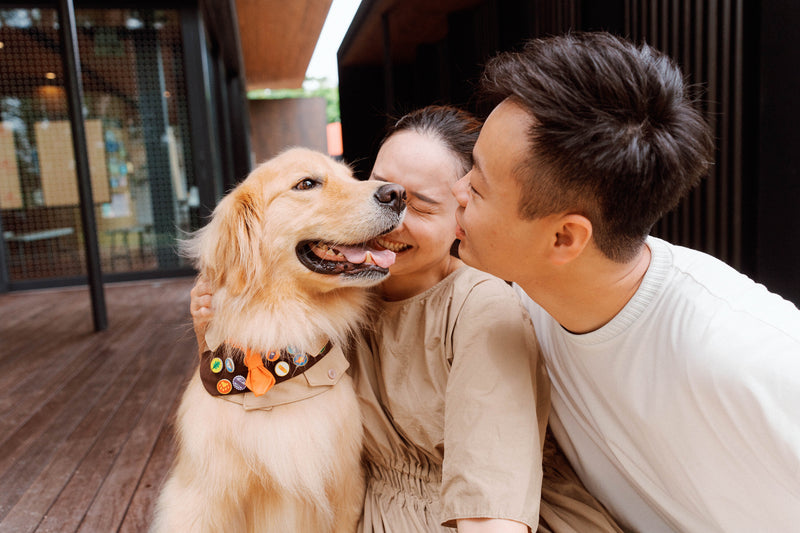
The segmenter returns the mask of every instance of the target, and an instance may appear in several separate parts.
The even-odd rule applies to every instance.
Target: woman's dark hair
[[[479,134],[482,123],[478,119],[468,112],[452,106],[438,105],[430,105],[411,112],[401,117],[389,129],[381,142],[381,146],[394,134],[403,131],[412,131],[417,133],[429,135],[442,141],[446,146],[459,160],[463,174],[467,173],[472,168],[472,151]]]
[[[535,218],[565,211],[580,212],[592,222],[595,242],[605,255],[616,261],[626,261],[636,253],[655,222],[674,207],[705,175],[712,161],[713,141],[706,121],[696,108],[677,65],[665,55],[644,44],[638,46],[606,32],[572,34],[530,41],[522,51],[505,53],[490,60],[484,72],[482,86],[485,95],[509,100],[523,108],[532,117],[528,140],[530,148],[529,156],[515,173],[521,186],[520,213],[525,218]]]

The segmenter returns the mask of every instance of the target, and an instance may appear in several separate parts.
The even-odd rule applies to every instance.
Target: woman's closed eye
[[[436,210],[433,205],[421,202],[410,202],[406,205],[412,210],[417,213],[430,215],[431,214],[435,214]]]

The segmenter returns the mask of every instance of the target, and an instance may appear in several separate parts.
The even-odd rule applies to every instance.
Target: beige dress
[[[457,519],[485,517],[515,520],[527,524],[533,531],[565,533],[621,532],[605,509],[587,492],[548,432],[544,443],[549,406],[549,385],[531,323],[514,293],[503,281],[471,268],[463,266],[428,291],[400,302],[381,302],[371,328],[360,336],[352,355],[352,371],[364,416],[367,489],[359,532],[416,533],[451,531]]]
[[[513,291],[502,281],[469,267],[461,267],[428,291],[400,302],[382,302],[374,324],[355,346],[353,373],[363,410],[368,483],[360,532],[414,532],[451,531],[456,519],[479,517],[512,519],[537,529],[542,477],[542,448],[549,405],[549,385],[531,324]]]

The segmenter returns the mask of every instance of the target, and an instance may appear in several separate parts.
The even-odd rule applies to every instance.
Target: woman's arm
[[[510,520],[481,518],[474,519],[461,519],[457,520],[457,529],[458,533],[526,533],[530,531],[528,527],[523,523]]]
[[[549,409],[549,384],[532,326],[516,295],[501,280],[491,279],[475,284],[464,299],[452,324],[452,362],[446,386],[443,471],[441,503],[444,525],[461,525],[461,520],[468,517],[489,516],[499,519],[465,522],[459,531],[524,531],[537,526],[542,476],[542,457],[541,444]]]

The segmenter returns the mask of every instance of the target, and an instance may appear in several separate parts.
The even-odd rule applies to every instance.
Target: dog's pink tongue
[[[396,254],[390,250],[386,249],[379,250],[372,248],[369,249],[361,247],[347,247],[337,246],[336,249],[343,254],[348,261],[355,264],[360,264],[365,263],[367,251],[371,255],[375,264],[382,268],[389,268],[395,261]]]

